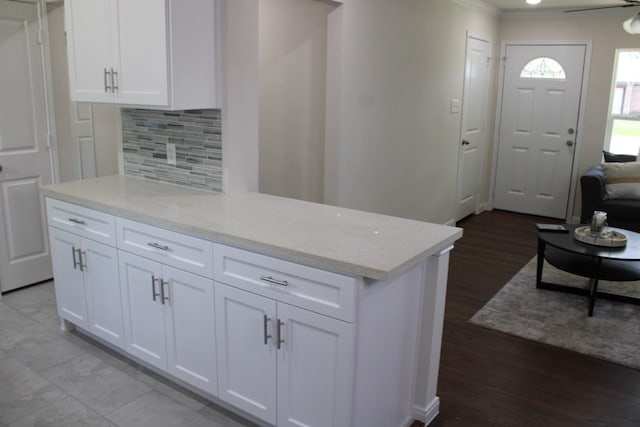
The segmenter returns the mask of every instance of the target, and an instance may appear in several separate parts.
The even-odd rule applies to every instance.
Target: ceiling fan
[[[602,6],[570,10],[566,10],[565,13],[577,12],[597,10],[606,9],[617,8],[640,7],[640,0],[621,0],[625,2],[623,4],[607,6]]]
[[[636,7],[640,7],[640,0],[623,0],[624,4],[615,5],[609,6],[603,6],[570,10],[565,11],[565,13],[578,12],[591,11],[604,9],[621,8]],[[632,35],[640,35],[640,13],[639,13],[624,21],[623,26],[624,30],[628,33]]]

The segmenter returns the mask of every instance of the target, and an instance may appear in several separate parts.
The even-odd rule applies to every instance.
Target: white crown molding
[[[493,15],[500,15],[500,10],[496,7],[485,2],[481,0],[450,0],[453,2],[461,5],[467,7],[487,13]]]

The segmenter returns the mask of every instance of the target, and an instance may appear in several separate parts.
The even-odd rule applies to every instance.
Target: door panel
[[[486,41],[467,37],[467,54],[465,68],[465,82],[463,98],[463,110],[461,140],[458,163],[458,181],[456,201],[456,220],[459,220],[475,212],[478,207],[478,202],[484,153],[488,89],[489,85],[489,67],[490,43]]]
[[[113,93],[105,88],[110,85],[109,76],[105,76],[105,70],[109,71],[116,66],[112,49],[113,36],[112,29],[113,0],[65,0],[65,15],[69,60],[70,89],[75,101],[113,102]],[[74,37],[75,33],[84,35],[81,37]]]
[[[494,208],[558,218],[566,218],[570,190],[575,146],[575,132],[577,128],[586,50],[585,45],[508,45],[506,49],[506,62],[504,78],[498,156],[494,194]],[[551,58],[563,67],[564,75],[544,74],[542,64],[540,74],[526,75],[520,72],[536,58]]]
[[[125,325],[125,340],[126,350],[135,356],[163,370],[167,369],[164,317],[164,312],[160,301],[159,288],[156,281],[155,293],[152,278],[161,279],[161,264],[119,250],[120,278],[123,306],[123,314]]]
[[[168,361],[169,373],[195,386],[217,396],[215,337],[214,290],[213,280],[205,278],[170,267],[163,266],[163,278],[167,283],[164,290],[166,299],[165,304],[167,333]]]
[[[216,282],[215,286],[216,300],[216,332],[219,372],[219,398],[270,424],[276,424],[276,347],[273,342],[274,332],[273,325],[275,321],[276,303],[272,300]],[[265,344],[265,314],[267,318],[267,338]]]
[[[304,310],[278,302],[278,318],[284,323],[281,328],[283,342],[278,353],[278,426],[310,426],[337,427],[351,425],[351,404],[353,377],[353,351],[354,340],[353,325],[348,323]]]
[[[54,283],[59,316],[77,325],[86,329],[88,328],[86,296],[82,273],[77,266],[77,257],[74,261],[74,250],[79,249],[81,244],[80,239],[78,236],[51,227],[49,228],[52,248],[52,256],[53,268],[55,272],[55,281]]]
[[[37,43],[38,19],[38,10],[35,4],[2,1],[0,5],[0,56],[11,59],[0,63],[0,136],[0,288],[2,292],[52,278],[52,274],[42,200],[39,191],[40,185],[52,184],[52,174],[48,144],[48,132],[45,103],[43,68],[40,47]]]
[[[122,312],[121,294],[118,273],[118,258],[116,249],[87,239],[83,239],[83,245],[84,277],[86,285],[88,308],[90,321],[89,330],[101,338],[119,347],[124,348],[124,328]]]
[[[119,38],[116,42],[119,50],[119,72],[117,77],[118,85],[117,95],[119,102],[130,104],[168,105],[169,101],[167,90],[168,84],[168,70],[166,48],[168,42],[166,5],[164,0],[118,0],[118,20]],[[139,25],[144,19],[144,26]]]

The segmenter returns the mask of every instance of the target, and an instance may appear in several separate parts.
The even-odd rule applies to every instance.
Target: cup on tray
[[[603,211],[594,211],[590,226],[590,231],[593,236],[598,236],[605,230],[607,218],[607,213]]]

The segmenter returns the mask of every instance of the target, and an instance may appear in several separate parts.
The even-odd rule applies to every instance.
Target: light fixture
[[[526,3],[532,5],[536,5],[542,2],[540,1],[542,0],[526,0]]]
[[[638,14],[624,21],[623,26],[624,30],[628,33],[634,35],[640,34],[640,13],[638,13]]]

